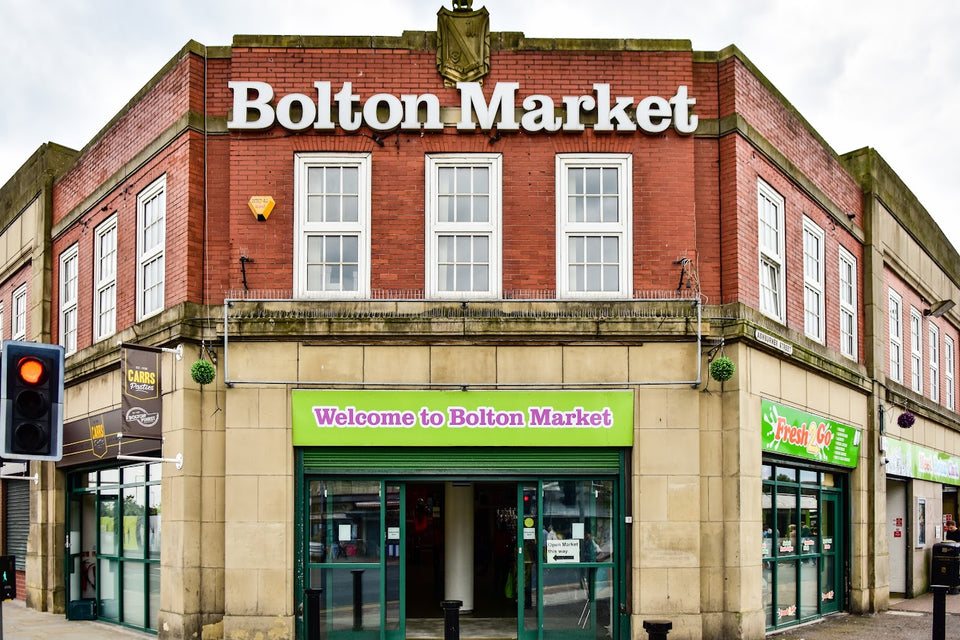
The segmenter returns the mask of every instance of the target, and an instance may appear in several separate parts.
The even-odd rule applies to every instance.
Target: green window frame
[[[766,459],[762,467],[762,594],[766,630],[779,629],[815,619],[842,609],[844,605],[844,559],[846,555],[845,474],[829,470],[810,468]]]

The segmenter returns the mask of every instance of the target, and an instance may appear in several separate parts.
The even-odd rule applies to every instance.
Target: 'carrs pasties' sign
[[[860,431],[856,428],[832,421],[800,410],[763,399],[761,411],[762,415],[762,442],[764,451],[773,452],[846,467],[856,467],[860,442]]]

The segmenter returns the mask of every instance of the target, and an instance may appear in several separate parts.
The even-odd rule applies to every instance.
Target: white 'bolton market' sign
[[[460,114],[456,124],[457,130],[475,130],[477,126],[486,131],[496,128],[506,131],[522,129],[529,132],[546,131],[583,131],[585,127],[580,115],[595,111],[594,131],[601,131],[661,133],[672,126],[678,133],[689,134],[696,131],[699,117],[691,112],[697,100],[688,97],[686,85],[679,86],[675,95],[669,99],[657,96],[644,97],[634,106],[634,96],[611,98],[610,84],[595,83],[591,94],[561,97],[559,112],[553,98],[538,93],[522,97],[522,114],[518,123],[516,107],[520,84],[515,82],[497,82],[488,103],[478,82],[457,82],[461,98]],[[257,81],[232,81],[227,84],[233,93],[232,119],[227,123],[228,129],[263,130],[277,124],[288,130],[331,130],[338,126],[345,131],[354,131],[365,125],[374,131],[409,130],[443,130],[439,98],[434,94],[374,94],[364,101],[352,91],[352,82],[344,82],[335,95],[330,82],[314,82],[315,96],[298,93],[285,94],[274,105],[270,105],[276,94],[269,83]],[[337,123],[330,118],[333,106],[337,109]],[[424,119],[419,116],[421,108],[426,112]]]

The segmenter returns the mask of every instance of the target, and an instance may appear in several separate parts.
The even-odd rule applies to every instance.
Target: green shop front
[[[293,437],[298,468],[296,591],[300,615],[300,637],[353,638],[443,637],[445,609],[458,611],[461,637],[571,638],[630,637],[629,617],[626,613],[628,466],[633,437],[634,397],[631,391],[292,391]]]
[[[849,512],[849,472],[857,463],[861,435],[858,429],[811,414],[807,411],[762,399],[763,485],[762,492],[763,562],[762,567],[763,603],[768,631],[791,626],[843,610],[847,583]]]

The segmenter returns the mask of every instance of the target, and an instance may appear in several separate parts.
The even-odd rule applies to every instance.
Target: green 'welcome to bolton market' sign
[[[856,428],[832,421],[797,409],[762,399],[762,441],[764,450],[824,463],[854,468],[857,464],[861,432]]]
[[[634,403],[632,391],[497,391],[293,390],[292,395],[292,433],[294,446],[469,446],[630,447],[633,441]]]

